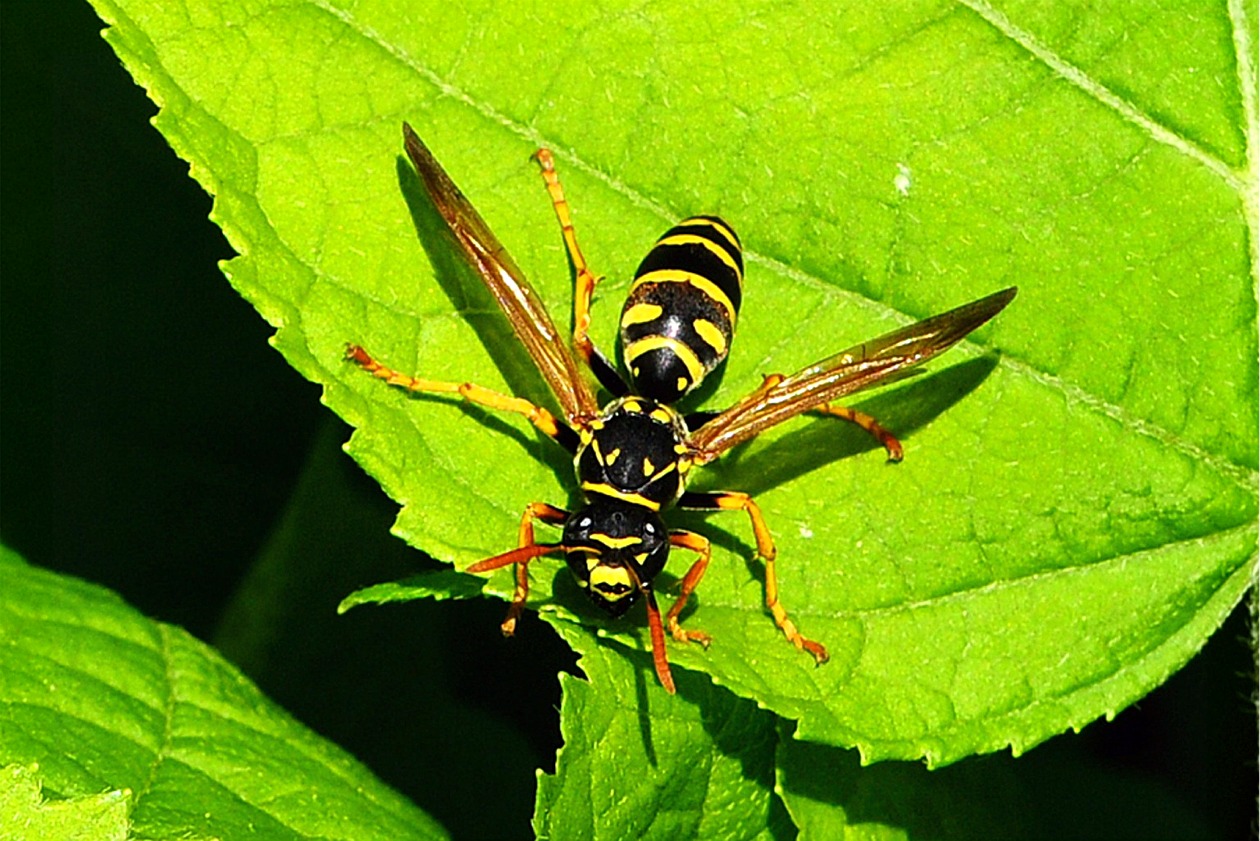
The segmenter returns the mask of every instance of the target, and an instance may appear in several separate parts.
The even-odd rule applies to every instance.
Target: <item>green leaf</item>
[[[1017,282],[1022,292],[1009,310],[921,377],[858,402],[906,441],[906,463],[889,466],[861,433],[830,420],[795,421],[735,452],[694,484],[753,492],[778,540],[782,599],[805,634],[829,645],[833,660],[822,669],[783,643],[765,611],[747,523],[737,517],[675,518],[714,537],[718,550],[685,623],[714,634],[710,650],[671,645],[673,660],[799,723],[799,737],[860,748],[867,759],[926,756],[932,764],[1009,746],[1017,752],[1131,704],[1188,661],[1251,584],[1257,558],[1256,196],[1254,7],[1186,4],[1133,14],[1062,4],[996,9],[983,3],[768,7],[715,18],[710,7],[682,1],[617,13],[575,3],[479,10],[451,4],[166,4],[97,0],[112,46],[162,109],[155,123],[216,199],[214,217],[243,256],[226,265],[233,283],[278,330],[274,344],[304,376],[325,385],[325,402],[358,429],[348,449],[403,506],[395,531],[457,569],[510,547],[527,501],[575,502],[568,459],[519,419],[393,391],[341,361],[344,342],[359,342],[392,367],[552,401],[476,280],[458,267],[400,154],[399,123],[411,121],[560,315],[571,297],[565,256],[529,153],[540,144],[554,148],[590,263],[608,276],[595,307],[595,340],[610,348],[615,307],[642,252],[675,218],[716,211],[735,223],[750,251],[745,308],[730,362],[703,405],[723,407],[773,371],[787,372],[865,338]],[[594,614],[556,564],[536,563],[531,605],[644,648],[642,614],[614,626]],[[489,585],[503,595],[512,587],[506,570]]]
[[[445,837],[436,824],[345,753],[311,733],[274,705],[214,651],[177,628],[148,620],[101,588],[30,567],[9,550],[0,548],[0,667],[0,765],[37,763],[45,794],[57,796],[60,814],[88,819],[87,811],[110,806],[112,796],[128,805],[121,816],[111,809],[98,820],[129,820],[134,836],[148,838],[222,837],[398,839]]]
[[[742,839],[792,837],[792,828],[774,794],[776,718],[692,673],[679,674],[678,695],[671,698],[658,683],[651,669],[635,668],[615,643],[594,640],[588,630],[567,622],[558,622],[557,631],[576,648],[585,652],[579,663],[588,679],[562,675],[563,701],[561,716],[564,745],[557,757],[557,774],[540,776],[534,827],[540,839],[704,838]]]
[[[410,601],[423,598],[431,598],[436,600],[470,598],[480,595],[485,581],[478,577],[450,570],[422,573],[396,582],[389,582],[359,589],[347,596],[338,606],[338,612],[342,613],[356,606],[364,604],[381,604]]]

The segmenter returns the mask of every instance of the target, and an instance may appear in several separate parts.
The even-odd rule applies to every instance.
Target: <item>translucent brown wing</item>
[[[706,462],[771,427],[822,404],[875,385],[924,362],[947,349],[1002,310],[1016,294],[1017,289],[1012,287],[843,351],[777,382],[771,381],[699,428],[689,438],[697,463]]]
[[[595,416],[599,407],[593,392],[582,376],[572,354],[538,295],[525,279],[523,273],[491,230],[408,124],[403,124],[405,149],[435,206],[447,224],[464,254],[492,294],[558,400],[565,417],[570,424],[580,423]]]

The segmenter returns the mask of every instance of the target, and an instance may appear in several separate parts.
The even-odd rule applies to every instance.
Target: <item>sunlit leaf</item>
[[[891,328],[1017,282],[1022,292],[1007,311],[921,377],[859,402],[905,440],[906,462],[892,467],[860,432],[830,420],[796,421],[735,452],[694,484],[754,492],[778,540],[782,598],[805,633],[829,645],[833,661],[821,668],[783,642],[765,611],[747,523],[737,515],[677,520],[714,536],[719,550],[685,623],[714,634],[710,650],[672,646],[673,661],[798,722],[802,738],[860,748],[867,758],[926,756],[934,764],[1011,745],[1017,751],[1131,704],[1187,661],[1237,602],[1255,574],[1257,505],[1256,174],[1254,6],[1119,11],[1073,5],[918,4],[748,8],[726,15],[687,1],[615,11],[577,3],[475,8],[457,5],[97,2],[111,45],[162,109],[155,123],[216,199],[214,216],[242,256],[226,266],[232,282],[278,330],[274,344],[357,430],[349,450],[402,506],[397,533],[457,568],[511,547],[527,502],[575,503],[568,458],[520,419],[393,391],[341,361],[343,344],[354,340],[397,369],[497,388],[550,404],[550,397],[475,278],[459,267],[400,155],[399,123],[409,119],[497,232],[562,321],[570,298],[568,265],[530,154],[539,144],[554,148],[588,258],[607,278],[595,307],[595,338],[607,349],[629,275],[656,235],[686,213],[719,212],[741,231],[750,262],[742,323],[724,376],[702,404],[720,408],[761,381]],[[644,647],[642,614],[614,626],[593,614],[554,563],[538,562],[531,603]],[[508,570],[490,586],[510,593]]]

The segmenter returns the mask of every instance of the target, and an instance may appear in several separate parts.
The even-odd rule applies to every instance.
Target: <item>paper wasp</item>
[[[741,299],[744,268],[741,243],[731,226],[716,216],[693,216],[666,232],[641,263],[622,312],[620,335],[629,383],[589,339],[590,306],[597,280],[581,252],[550,152],[536,152],[576,279],[571,347],[514,261],[408,124],[403,125],[405,151],[461,252],[494,297],[558,401],[563,420],[536,403],[471,384],[415,378],[384,367],[357,344],[347,347],[347,357],[381,380],[410,391],[456,395],[487,408],[518,413],[572,454],[585,504],[571,513],[541,501],[528,504],[520,521],[517,548],[471,565],[475,574],[515,564],[516,588],[502,631],[511,636],[528,596],[528,563],[541,556],[560,553],[593,602],[613,616],[623,615],[640,597],[646,604],[655,670],[667,691],[676,691],[665,651],[666,630],[678,642],[710,643],[709,635],[681,627],[678,617],[703,576],[711,558],[710,541],[695,532],[667,529],[660,515],[667,507],[745,512],[750,519],[758,557],[765,563],[765,604],[787,640],[822,663],[829,657],[823,645],[801,635],[778,597],[775,542],[757,504],[744,492],[690,492],[685,489],[688,472],[775,425],[812,409],[854,422],[878,438],[894,462],[903,454],[898,440],[869,416],[832,402],[886,380],[940,354],[1002,310],[1017,293],[1012,287],[845,350],[789,376],[770,374],[756,390],[724,411],[682,415],[671,405],[695,388],[728,354]],[[652,583],[665,566],[671,546],[698,556],[682,579],[679,595],[662,620]],[[614,399],[601,407],[579,366],[579,358]],[[563,528],[560,542],[537,542],[533,529],[536,521]]]

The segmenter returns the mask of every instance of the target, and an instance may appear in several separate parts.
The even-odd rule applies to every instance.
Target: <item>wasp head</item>
[[[651,587],[652,581],[665,565],[669,550],[669,534],[657,513],[643,506],[612,499],[595,499],[590,505],[571,514],[564,527],[563,545],[567,548],[566,560],[578,582],[598,606],[614,617],[623,615],[643,592]]]

